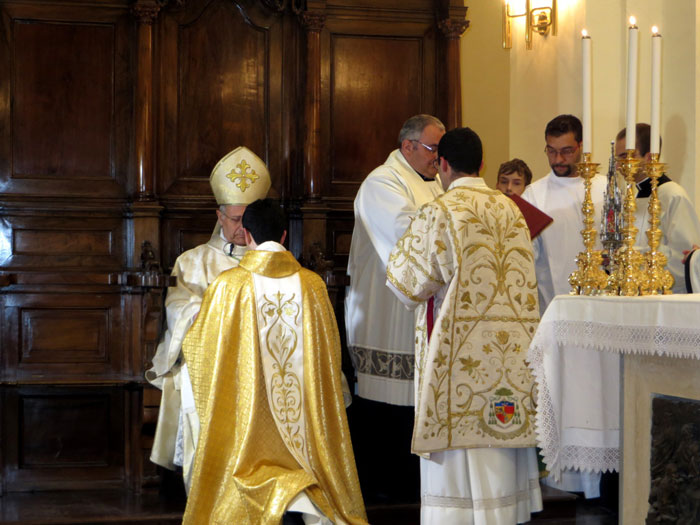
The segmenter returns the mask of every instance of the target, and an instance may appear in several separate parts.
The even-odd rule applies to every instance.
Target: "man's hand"
[[[684,259],[683,257],[682,262],[684,264],[685,264],[688,257],[691,253],[700,248],[700,246],[694,244],[691,250],[683,250]]]

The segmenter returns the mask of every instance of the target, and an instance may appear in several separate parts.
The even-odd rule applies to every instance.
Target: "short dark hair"
[[[454,171],[467,174],[477,174],[481,167],[483,155],[482,144],[478,135],[468,127],[452,129],[443,135],[438,145],[438,158],[444,158],[449,164]]]
[[[572,132],[577,143],[582,141],[582,123],[575,115],[563,114],[565,115],[560,115],[551,120],[547,125],[545,131],[545,138],[549,136],[557,137]]]
[[[636,131],[635,144],[635,148],[641,157],[644,157],[650,150],[650,125],[645,123],[637,123],[635,127]],[[624,128],[616,135],[616,140],[620,140],[626,138],[626,128]],[[660,152],[662,140],[660,136],[659,139],[659,152]]]
[[[286,222],[284,213],[278,202],[273,199],[263,199],[257,200],[247,206],[242,217],[242,225],[251,235],[257,244],[261,244],[267,241],[272,241],[279,242],[283,235],[286,228]]]
[[[515,158],[501,164],[498,170],[498,175],[506,175],[514,173],[520,174],[525,180],[525,186],[529,185],[532,180],[532,173],[529,167],[522,159]]]

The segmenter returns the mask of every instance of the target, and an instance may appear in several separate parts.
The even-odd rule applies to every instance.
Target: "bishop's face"
[[[547,155],[550,166],[554,174],[559,177],[576,177],[576,164],[580,161],[581,153],[581,143],[576,140],[572,131],[558,136],[546,136],[546,143],[545,152]]]
[[[225,213],[220,210],[216,211],[220,224],[221,223],[224,236],[228,241],[240,246],[246,245],[244,231],[242,224],[242,216],[245,210],[246,206],[227,205],[225,208]]]

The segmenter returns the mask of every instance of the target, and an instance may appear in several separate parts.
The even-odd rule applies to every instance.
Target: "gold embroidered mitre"
[[[254,153],[244,146],[240,146],[224,156],[216,165],[212,171],[210,178],[210,182],[217,204],[222,205],[236,205],[245,206],[255,201],[266,197],[271,185],[270,176],[266,164]]]

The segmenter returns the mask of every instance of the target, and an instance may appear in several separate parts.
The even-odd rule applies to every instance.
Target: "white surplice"
[[[236,246],[225,240],[218,224],[209,241],[183,253],[177,258],[172,273],[177,279],[177,286],[169,288],[165,302],[167,321],[167,328],[153,359],[153,367],[146,372],[146,380],[163,391],[151,458],[152,462],[172,470],[177,465],[182,466],[186,484],[189,478],[199,429],[186,367],[182,365],[181,354],[182,341],[199,310],[205,290],[221,272],[237,266],[246,250],[246,246]],[[181,446],[177,447],[178,436]]]
[[[392,152],[383,165],[372,171],[363,182],[354,201],[355,226],[353,232],[347,271],[350,281],[345,302],[346,327],[348,344],[358,376],[357,392],[360,397],[392,404],[408,406],[413,405],[414,317],[384,284],[386,279],[386,267],[391,250],[409,225],[411,218],[419,207],[443,192],[439,181],[425,181],[408,163],[398,149]]]
[[[656,188],[661,211],[659,227],[663,234],[660,243],[660,251],[667,256],[667,268],[674,278],[673,293],[687,293],[684,264],[682,251],[691,249],[693,245],[700,245],[700,221],[693,205],[684,189],[674,181],[667,179]],[[648,250],[648,241],[646,232],[649,227],[648,190],[643,187],[649,184],[648,179],[637,184],[639,190],[636,200],[637,207],[635,225],[638,229],[636,248],[643,252]]]
[[[543,314],[549,304],[556,295],[569,294],[572,289],[567,279],[576,268],[576,256],[584,250],[583,240],[580,232],[583,228],[583,213],[581,209],[584,197],[584,180],[579,177],[558,177],[551,170],[548,175],[536,181],[527,187],[521,196],[526,200],[553,218],[553,222],[533,241],[539,296],[540,310]],[[588,497],[599,497],[599,473],[568,471],[563,472],[561,482],[548,478],[544,482],[563,490],[582,492]],[[595,210],[594,220],[599,222],[608,178],[597,174],[591,181],[591,197]],[[600,248],[600,237],[596,237],[597,248]]]

